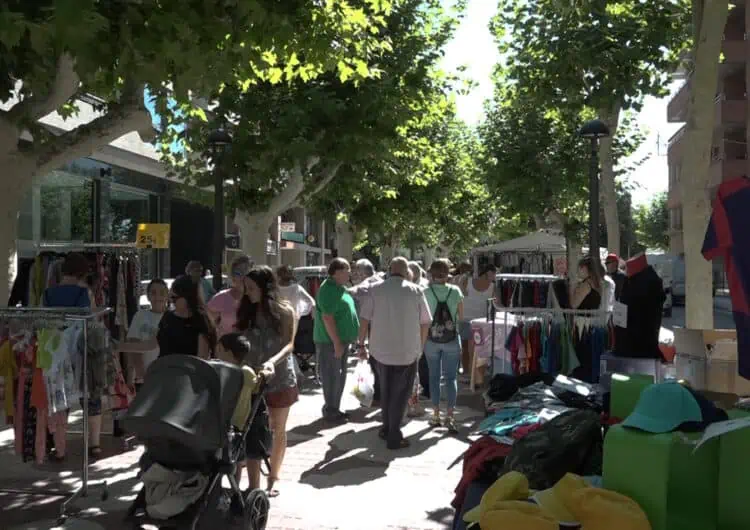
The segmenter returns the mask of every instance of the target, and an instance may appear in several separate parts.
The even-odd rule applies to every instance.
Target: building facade
[[[207,268],[213,268],[214,213],[210,206],[214,192],[192,188],[169,178],[154,146],[141,141],[137,133],[131,133],[86,158],[78,159],[51,173],[35,180],[20,206],[17,239],[18,260],[33,258],[47,246],[53,246],[61,251],[76,250],[78,244],[125,244],[135,242],[138,223],[170,223],[170,248],[165,250],[146,250],[142,252],[142,279],[158,277],[172,278],[183,273],[188,260],[199,260]],[[314,218],[301,207],[283,213],[268,235],[266,256],[253,257],[257,262],[277,266],[283,263],[294,266],[325,265],[330,262],[333,252],[333,224]],[[224,266],[242,251],[242,236],[230,217],[225,222],[226,228]],[[280,229],[284,222],[291,231],[283,234]]]
[[[750,26],[748,19],[750,13],[745,2],[737,2],[735,8],[730,10],[724,34],[715,105],[715,123],[710,170],[710,193],[714,193],[719,184],[726,180],[749,174],[747,145],[750,117],[748,113],[747,80],[750,57],[746,28]],[[684,149],[690,148],[684,142],[685,125],[669,139],[668,148],[669,180],[668,205],[670,216],[670,251],[676,255],[684,255],[682,201],[680,184],[683,166],[682,162]],[[668,104],[667,113],[668,121],[674,123],[686,123],[690,96],[691,76],[687,75],[683,85]],[[717,271],[723,267],[716,263]]]

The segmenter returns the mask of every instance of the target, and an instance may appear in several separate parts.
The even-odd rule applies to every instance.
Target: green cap
[[[676,382],[668,382],[652,385],[643,390],[634,410],[623,422],[624,426],[638,429],[655,434],[671,432],[675,430],[684,423],[689,422],[699,423],[703,421],[702,410],[692,393],[684,386]]]

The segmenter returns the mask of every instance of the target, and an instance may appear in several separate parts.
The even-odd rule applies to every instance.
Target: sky
[[[462,65],[467,67],[465,74],[475,81],[476,87],[466,96],[457,96],[458,115],[461,119],[470,124],[477,124],[483,118],[483,102],[492,96],[492,71],[500,56],[492,35],[489,30],[488,23],[497,10],[497,2],[492,0],[469,0],[466,16],[446,48],[442,66],[449,71],[454,71]],[[668,170],[666,152],[668,139],[679,129],[680,124],[669,124],[666,119],[666,111],[669,97],[659,99],[650,97],[645,100],[643,108],[639,115],[639,123],[648,136],[641,147],[633,156],[633,160],[641,160],[647,156],[647,160],[630,175],[629,180],[634,186],[632,196],[634,205],[648,203],[655,193],[667,191],[668,185]],[[678,82],[672,88],[673,93],[679,86]]]

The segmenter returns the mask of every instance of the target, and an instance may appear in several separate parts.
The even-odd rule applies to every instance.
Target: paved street
[[[430,430],[425,419],[411,421],[404,429],[413,442],[412,447],[402,452],[388,452],[377,435],[378,413],[361,409],[355,411],[349,424],[328,429],[319,419],[322,397],[317,389],[310,388],[293,408],[290,420],[289,447],[279,487],[281,495],[272,501],[269,529],[304,530],[341,528],[362,530],[373,529],[435,530],[449,528],[452,520],[450,505],[453,490],[460,477],[460,464],[447,471],[448,467],[468,446],[465,436],[452,437],[443,432]],[[56,516],[61,496],[23,494],[26,489],[43,488],[68,491],[79,483],[79,474],[72,462],[61,467],[22,464],[12,451],[12,432],[6,428],[0,431],[0,466],[2,477],[0,499],[0,525],[2,529],[46,530],[55,526],[48,521]],[[128,528],[121,521],[124,512],[140,486],[135,478],[140,449],[120,455],[110,439],[104,445],[106,457],[91,466],[91,480],[108,480],[110,497],[103,503],[96,489],[77,505],[95,525],[81,524],[73,528],[105,528],[109,530]],[[459,401],[464,434],[483,414],[469,405],[479,401],[463,391]],[[70,442],[75,453],[81,455],[79,437]],[[354,409],[357,405],[353,398],[347,397],[346,408]]]
[[[731,303],[728,296],[719,296],[714,299],[714,327],[718,329],[734,329],[735,325],[731,311]],[[675,327],[685,327],[685,306],[674,306],[672,317],[668,319],[663,319],[662,325],[667,328],[672,329]]]

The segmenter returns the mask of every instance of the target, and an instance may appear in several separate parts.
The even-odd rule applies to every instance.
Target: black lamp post
[[[589,181],[589,255],[600,260],[599,251],[599,167],[598,150],[599,140],[609,136],[610,132],[608,126],[602,121],[598,119],[594,119],[584,123],[579,132],[579,136],[589,139],[591,143],[591,151]]]
[[[226,150],[232,143],[232,139],[229,133],[223,129],[218,129],[211,132],[208,137],[208,144],[213,165],[215,194],[214,215],[214,256],[213,287],[217,292],[222,289],[223,278],[222,271],[223,256],[225,245],[225,231],[224,183],[225,177],[223,171],[222,156]]]

